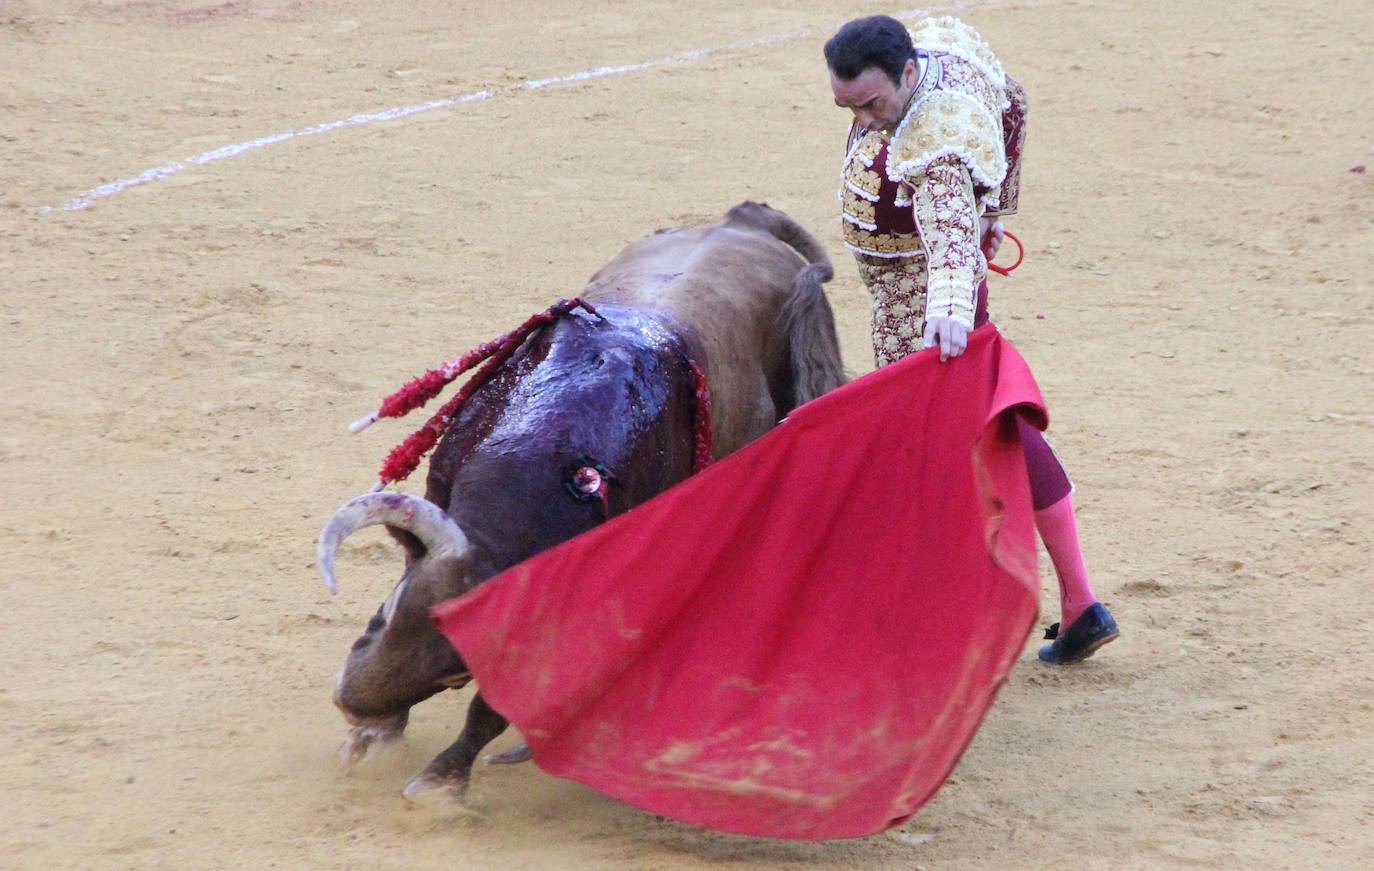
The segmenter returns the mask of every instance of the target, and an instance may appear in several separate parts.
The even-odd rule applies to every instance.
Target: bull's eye
[[[605,467],[589,458],[582,458],[568,467],[565,478],[565,488],[575,498],[583,502],[605,501],[610,484],[615,481]]]
[[[598,492],[604,484],[602,476],[596,468],[589,466],[584,466],[574,472],[571,483],[574,489],[581,495],[592,495]]]

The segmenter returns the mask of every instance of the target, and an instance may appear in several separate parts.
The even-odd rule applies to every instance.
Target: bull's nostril
[[[386,625],[386,620],[379,614],[373,616],[369,621],[366,627],[366,631],[369,633],[373,633],[381,630]]]

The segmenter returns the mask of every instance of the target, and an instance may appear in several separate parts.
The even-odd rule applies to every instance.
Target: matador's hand
[[[966,348],[968,331],[962,322],[947,316],[936,316],[927,319],[923,338],[923,348],[935,347],[938,342],[940,349],[940,360],[944,362],[963,353]]]
[[[1005,237],[1005,229],[1001,220],[994,217],[980,217],[980,234],[982,246],[986,261],[990,263],[994,261]]]

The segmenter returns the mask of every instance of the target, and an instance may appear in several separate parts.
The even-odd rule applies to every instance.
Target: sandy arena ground
[[[804,845],[722,836],[660,820],[527,766],[477,771],[468,819],[408,808],[399,787],[454,737],[467,692],[419,707],[404,749],[350,776],[333,759],[343,726],[328,697],[345,650],[396,576],[401,557],[379,530],[360,536],[343,557],[343,595],[331,599],[313,572],[313,537],[336,505],[366,488],[404,423],[349,438],[343,427],[406,377],[500,332],[579,286],[625,243],[663,225],[708,221],[744,197],[781,206],[825,238],[840,275],[830,287],[850,368],[867,372],[867,299],[839,239],[833,190],[846,119],[831,104],[819,46],[841,21],[879,5],[599,2],[501,4],[272,0],[0,0],[0,361],[0,529],[4,543],[0,726],[9,749],[0,772],[0,866],[7,868],[1051,868],[1367,868],[1374,853],[1374,596],[1370,595],[1374,397],[1374,169],[1374,40],[1374,4],[1361,0],[1287,4],[1042,0],[969,4],[964,11],[1028,87],[1034,104],[1022,212],[1011,225],[1030,246],[1024,270],[993,285],[993,314],[1037,370],[1079,490],[1080,519],[1097,586],[1125,629],[1121,641],[1081,668],[1052,672],[1034,662],[1033,643],[948,786],[895,838]],[[487,88],[492,99],[286,141],[185,170],[68,212],[61,206],[94,186],[236,142]],[[529,91],[520,82],[734,44],[704,58]]]

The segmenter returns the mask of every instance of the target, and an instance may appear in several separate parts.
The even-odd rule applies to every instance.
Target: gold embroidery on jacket
[[[846,182],[865,193],[871,201],[877,199],[883,180],[876,170],[870,169],[883,144],[882,138],[876,134],[867,134],[856,145],[844,167],[843,175]]]
[[[985,42],[974,28],[954,17],[943,16],[935,18],[927,18],[917,23],[909,30],[914,44],[925,48],[944,52],[965,59],[979,68],[992,84],[999,89],[1005,86],[1005,72],[989,45]]]
[[[903,121],[888,150],[887,176],[894,181],[908,180],[923,173],[932,162],[942,157],[955,156],[965,164],[979,187],[998,189],[1006,176],[1007,164],[1000,121],[995,120],[989,108],[967,94],[956,91],[938,91],[919,103]]]
[[[852,190],[846,187],[843,192],[843,211],[846,216],[864,225],[868,225],[867,229],[873,229],[876,221],[876,207],[874,202],[869,201],[858,195]]]
[[[910,256],[923,255],[920,239],[916,233],[906,234],[878,233],[868,231],[844,221],[844,241],[852,248],[862,253],[880,256]]]

